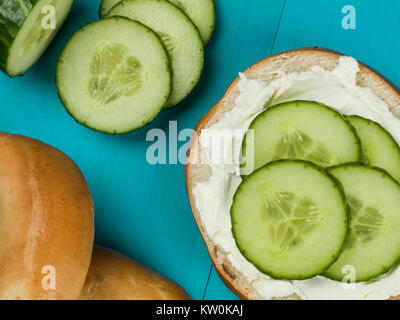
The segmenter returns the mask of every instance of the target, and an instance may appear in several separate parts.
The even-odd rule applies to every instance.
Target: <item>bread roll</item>
[[[261,298],[247,280],[240,270],[236,269],[227,258],[227,253],[220,247],[215,245],[206,232],[201,222],[200,215],[196,207],[193,190],[197,183],[208,181],[211,173],[209,166],[204,164],[192,164],[189,158],[185,170],[185,177],[187,193],[189,198],[193,215],[200,230],[216,270],[226,285],[242,299],[257,299]],[[258,79],[267,84],[274,80],[277,76],[277,71],[281,70],[288,74],[295,72],[301,72],[310,71],[313,66],[320,66],[327,70],[333,70],[338,64],[341,54],[329,50],[316,48],[306,48],[293,50],[268,57],[260,61],[243,72],[248,79]],[[188,156],[194,159],[201,159],[197,138],[200,134],[201,130],[210,127],[220,119],[235,106],[235,100],[240,95],[238,84],[240,79],[238,76],[229,87],[220,101],[200,120],[195,128],[195,133],[190,142]],[[359,63],[360,71],[357,75],[357,85],[368,88],[389,105],[390,109],[396,116],[400,117],[400,94],[397,88],[379,74],[363,64]],[[296,295],[291,295],[282,299],[301,299]]]
[[[13,134],[0,133],[0,299],[77,299],[82,289],[90,262],[94,232],[94,214],[92,198],[84,178],[77,166],[64,154],[55,148],[36,140]]]
[[[90,268],[80,299],[85,300],[190,300],[189,295],[178,285],[172,281],[137,263],[115,252],[105,249],[99,247],[95,247]]]

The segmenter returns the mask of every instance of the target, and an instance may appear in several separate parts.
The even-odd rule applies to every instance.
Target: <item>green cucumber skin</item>
[[[353,134],[356,139],[358,147],[358,154],[357,161],[361,162],[362,156],[362,150],[361,141],[355,129],[347,118],[333,108],[327,105],[320,103],[318,103],[339,116],[346,124],[348,128]],[[293,103],[300,102],[305,102],[316,103],[315,101],[303,100],[292,100],[294,101],[283,102],[269,107],[263,111],[259,114],[257,116],[252,122],[249,127],[249,130],[254,129],[254,125],[257,119],[261,116],[269,115],[267,113],[276,108],[286,107],[284,106],[289,106]],[[241,149],[241,154],[243,154],[243,150],[245,150],[246,146],[246,135],[242,142]],[[246,179],[246,175],[241,174],[242,179]],[[303,160],[306,161],[308,160]]]
[[[213,15],[212,26],[212,30],[210,35],[208,39],[205,40],[204,44],[205,48],[210,42],[213,36],[216,23],[217,23],[217,9],[215,3],[215,1],[212,1],[213,7]]]
[[[118,136],[130,133],[133,131],[141,129],[146,126],[150,124],[159,114],[156,115],[151,119],[144,123],[139,127],[135,127],[128,129],[124,131],[112,131],[100,130],[92,126],[88,123],[80,120],[70,111],[66,102],[64,98],[58,89],[57,92],[58,96],[66,111],[75,121],[77,123],[84,126],[89,129],[95,132],[101,132],[107,134]],[[75,34],[79,32],[83,32],[84,30],[92,25],[97,23],[98,21],[89,23],[80,29],[73,35],[71,37],[67,43],[64,48],[68,47],[68,43],[72,41]],[[137,21],[134,21],[146,28],[159,38],[160,42],[164,47],[166,51],[166,49],[162,41],[156,33],[152,30],[143,24]],[[59,74],[56,70],[55,79],[57,88],[59,87],[59,83],[62,81],[59,77]],[[172,84],[172,68],[171,63],[169,60],[167,67],[170,72],[171,80]],[[172,91],[172,86],[169,91],[169,95],[165,97],[165,104],[168,101]],[[131,20],[120,16],[112,17],[107,19],[120,19]],[[63,51],[59,58],[59,62],[63,56]]]
[[[102,10],[103,12],[103,8],[104,2],[107,0],[102,0],[98,11],[98,15],[100,19],[104,18],[109,12],[110,10],[111,12],[112,7],[116,5],[120,2],[124,0],[115,0],[115,4],[112,6],[108,12],[104,12],[103,14]]]
[[[370,166],[364,164],[360,162],[349,162],[342,164],[337,165],[324,169],[332,176],[334,175],[329,173],[329,172],[337,168],[350,167],[370,168],[380,172],[387,176],[391,181],[395,183],[400,190],[400,182],[391,176],[387,171],[383,169],[378,167]],[[354,282],[357,283],[373,281],[377,279],[383,275],[389,272],[397,266],[400,262],[400,253],[399,255],[393,264],[383,267],[382,271],[376,274],[371,277],[367,278],[356,279]],[[335,277],[327,272],[328,268],[321,273],[321,275],[331,280],[340,282],[344,279],[340,278]],[[350,236],[350,231],[348,234],[348,238],[345,244],[342,249],[343,252]],[[349,223],[351,220],[351,212],[348,204],[349,212]],[[338,179],[334,177],[335,180],[341,185]],[[338,256],[336,260],[340,257]]]
[[[352,116],[345,116],[346,119],[352,119],[352,118],[356,119],[360,119],[371,124],[379,128],[383,134],[385,134],[391,140],[392,140],[394,146],[396,146],[396,148],[400,154],[400,147],[391,134],[378,123],[372,120],[364,118],[360,116],[354,115],[350,115]],[[354,130],[356,131],[355,128]]]
[[[1,22],[1,24],[5,23],[6,27],[8,23],[12,23],[16,24],[19,28],[21,27],[33,8],[41,0],[0,0],[0,15],[5,20]],[[1,8],[1,7],[7,4],[10,9],[8,10],[12,12],[12,14]]]
[[[324,175],[328,177],[335,182],[339,191],[341,195],[342,201],[347,214],[345,223],[347,224],[347,232],[343,239],[342,244],[339,250],[333,255],[329,265],[325,266],[319,271],[315,272],[313,275],[304,277],[300,275],[294,279],[289,280],[306,280],[312,278],[316,276],[324,273],[337,260],[345,248],[348,241],[350,237],[350,231],[351,211],[346,198],[344,191],[344,189],[338,179],[329,173],[327,169],[322,168],[318,166],[312,162],[304,160],[294,160],[282,159],[280,160],[272,161],[257,169],[248,176],[246,176],[247,179],[258,171],[263,169],[266,166],[275,165],[279,165],[279,163],[287,163],[285,162],[299,163],[310,166],[320,171]],[[230,212],[231,222],[232,220],[232,226],[231,231],[236,244],[241,254],[252,264],[261,272],[269,276],[273,279],[278,280],[288,280],[287,278],[281,275],[273,273],[259,265],[247,257],[246,251],[244,250],[236,240],[236,235],[233,226],[234,222],[233,219],[232,206]],[[236,190],[232,203],[234,204],[237,193]],[[239,191],[240,185],[238,189]]]
[[[179,99],[172,101],[168,101],[164,108],[165,110],[171,109],[177,106],[188,97],[188,96],[195,88],[200,80],[204,66],[204,48],[201,36],[196,26],[193,22],[185,13],[182,9],[176,6],[168,0],[152,0],[155,2],[167,3],[178,11],[182,14],[182,18],[195,30],[195,36],[202,45],[200,49],[201,61],[199,67],[200,71],[196,73],[196,78],[190,81],[191,89],[187,91],[185,95]],[[103,18],[104,19],[110,18],[116,16],[123,16],[119,14],[114,15],[114,11],[126,5],[128,6],[130,2],[134,3],[136,2],[140,2],[143,0],[122,0],[113,7]],[[173,64],[173,60],[171,57],[171,65],[173,77],[174,78]],[[174,97],[174,84],[173,87],[170,99]],[[137,21],[134,18],[125,16],[129,19]]]
[[[210,34],[207,38],[202,40],[205,48],[209,43],[212,37],[216,22],[216,8],[215,1],[211,1],[212,5],[212,25]],[[113,0],[115,3],[110,9],[108,12],[103,12],[103,4],[108,0],[102,0],[98,13],[99,18],[101,19],[108,15],[112,8],[117,5],[124,0]],[[185,10],[184,10],[178,5],[176,1],[168,0],[169,1],[176,6],[186,14]],[[197,26],[195,27],[199,29]],[[201,34],[200,30],[199,31]]]
[[[0,8],[6,2],[12,6],[12,11],[13,15],[8,15],[4,10],[0,10],[0,69],[11,77],[14,77],[7,70],[7,61],[9,54],[10,49],[17,35],[19,30],[28,16],[30,12],[34,6],[39,0],[24,0],[20,1],[16,0],[8,0],[10,1],[0,0]],[[23,11],[28,10],[28,15]]]
[[[349,120],[354,119],[359,121],[363,121],[367,123],[372,126],[374,126],[384,135],[392,142],[392,145],[397,151],[400,155],[400,147],[399,145],[391,134],[384,128],[378,123],[372,120],[356,115],[353,115],[349,116],[345,116],[345,118]],[[384,171],[388,174],[391,175],[390,173],[386,172],[387,171],[381,168],[376,167],[374,168],[380,169]],[[361,144],[361,149],[363,149],[362,146],[362,141]],[[395,178],[393,175],[391,177]]]
[[[14,74],[9,71],[7,67],[7,62],[9,55],[10,50],[17,36],[19,31],[33,9],[41,0],[0,0],[0,8],[6,2],[11,3],[20,13],[17,17],[17,22],[15,18],[17,12],[13,11],[13,16],[8,15],[0,9],[0,69],[11,78],[24,75],[24,73]],[[24,10],[29,10],[25,15]],[[72,0],[72,4],[76,0]]]
[[[171,109],[177,106],[178,105],[188,97],[190,93],[192,93],[198,84],[202,75],[204,68],[205,60],[204,62],[205,56],[204,47],[202,47],[200,52],[201,52],[202,57],[201,66],[201,70],[197,77],[197,78],[192,81],[193,85],[192,89],[188,92],[186,96],[181,99],[181,100],[174,103],[175,104],[170,104],[170,102],[168,102],[164,108],[165,110]],[[201,42],[203,43],[200,32],[199,31],[197,27],[193,22],[186,14],[182,9],[170,2],[173,5],[179,10],[180,10],[187,19],[188,22],[193,25],[193,26],[197,31],[197,35]],[[122,1],[127,1],[125,0],[124,0]]]
[[[204,45],[206,48],[210,42],[213,36],[215,28],[217,21],[217,11],[215,3],[215,1],[213,1],[213,13],[214,11],[213,20],[213,25],[211,34],[207,40],[205,41]]]
[[[215,0],[211,1],[212,5],[212,24],[211,31],[208,37],[207,38],[203,37],[203,35],[199,27],[195,24],[199,31],[199,32],[202,36],[204,47],[207,47],[212,37],[216,23],[216,9]],[[184,9],[180,7],[179,2],[180,1],[174,0],[168,0],[179,8],[186,13]],[[196,0],[199,1],[201,0]]]
[[[9,53],[10,48],[16,36],[16,33],[18,29],[18,27],[14,22],[6,20],[3,15],[0,14],[0,69],[4,72],[6,72],[6,64]]]

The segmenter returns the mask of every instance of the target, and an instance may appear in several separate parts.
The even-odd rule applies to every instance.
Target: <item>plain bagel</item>
[[[83,286],[87,271],[89,267],[92,249],[94,232],[94,218],[93,201],[84,177],[73,161],[60,151],[39,141],[22,136],[4,133],[0,133],[0,295],[0,299],[77,299]]]
[[[99,247],[95,247],[93,251],[93,256],[89,272],[83,289],[80,298],[82,300],[190,300],[189,295],[178,285],[174,282],[135,262],[120,254],[110,250]]]
[[[214,265],[221,278],[228,287],[242,299],[257,299],[261,298],[246,279],[242,272],[234,267],[227,258],[226,252],[220,247],[215,245],[208,235],[201,222],[200,215],[196,207],[193,190],[197,183],[208,181],[211,173],[209,166],[204,164],[192,164],[189,158],[200,159],[202,150],[198,148],[199,143],[197,138],[202,130],[212,126],[234,107],[235,101],[239,94],[239,77],[233,81],[220,101],[200,120],[195,128],[195,133],[192,137],[188,152],[188,158],[185,170],[185,177],[187,193],[190,201],[192,212],[209,252]],[[311,67],[317,65],[327,70],[333,70],[338,64],[341,54],[329,50],[316,48],[304,48],[285,52],[265,58],[243,72],[248,79],[258,79],[268,84],[279,76],[276,71],[281,70],[287,73],[310,71]],[[367,66],[359,63],[360,71],[357,75],[357,85],[370,89],[381,99],[389,105],[390,109],[396,116],[400,117],[400,94],[397,88],[382,76]],[[300,299],[296,294],[282,299]]]

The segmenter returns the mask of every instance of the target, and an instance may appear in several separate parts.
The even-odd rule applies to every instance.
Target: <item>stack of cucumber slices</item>
[[[231,209],[232,232],[237,245],[243,256],[262,272],[276,279],[301,280],[320,275],[336,281],[367,282],[382,276],[396,266],[400,259],[400,150],[395,140],[382,126],[370,120],[357,116],[344,116],[327,106],[312,101],[291,101],[271,107],[256,117],[250,126],[247,135],[252,134],[253,139],[244,139],[242,149],[244,165],[251,160],[254,171],[243,177],[243,181],[235,193]]]
[[[200,7],[198,0],[103,0],[100,11],[101,20],[87,25],[73,36],[63,51],[59,59],[56,78],[59,96],[69,113],[80,123],[90,128],[108,133],[117,134],[125,133],[142,127],[151,121],[164,109],[173,107],[182,101],[193,89],[199,80],[203,68],[204,46],[210,39],[215,21],[215,10],[213,0],[204,0]]]

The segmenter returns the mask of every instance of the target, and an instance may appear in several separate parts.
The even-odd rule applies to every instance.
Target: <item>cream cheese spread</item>
[[[229,136],[231,148],[224,144],[224,161],[209,161],[211,176],[208,181],[197,184],[193,190],[196,206],[200,214],[201,221],[208,235],[216,245],[222,247],[232,265],[242,272],[256,292],[264,299],[287,296],[295,293],[303,299],[386,299],[400,294],[400,267],[396,267],[389,273],[372,282],[347,284],[330,280],[320,275],[309,280],[293,281],[275,280],[260,272],[242,256],[235,243],[231,231],[230,209],[234,193],[241,182],[239,167],[240,147],[245,133],[253,119],[267,107],[281,102],[293,100],[311,100],[326,104],[347,115],[356,114],[377,122],[389,131],[399,144],[400,140],[400,120],[390,112],[387,104],[380,99],[369,89],[356,85],[356,76],[359,71],[358,61],[350,57],[341,57],[338,65],[334,70],[328,71],[318,66],[314,66],[311,71],[287,74],[279,71],[279,77],[267,85],[259,80],[247,79],[244,74],[240,74],[239,88],[240,94],[236,100],[234,108],[211,127],[201,132],[199,139],[201,147],[205,150],[205,157],[211,159],[212,153],[210,142],[210,131],[214,135],[220,133],[226,138],[226,132],[235,132]],[[232,161],[226,161],[228,157],[233,157]]]

